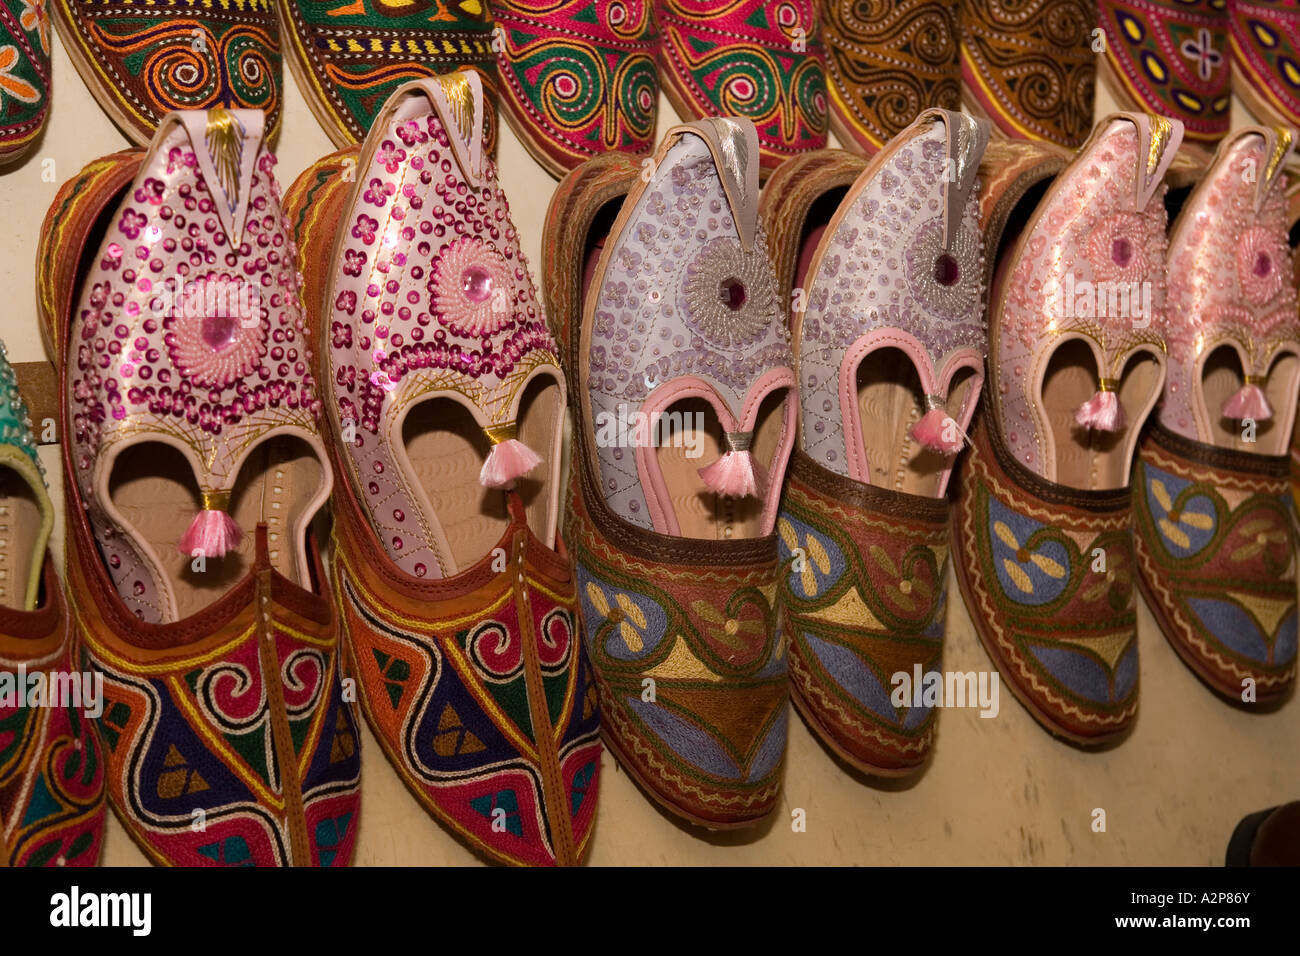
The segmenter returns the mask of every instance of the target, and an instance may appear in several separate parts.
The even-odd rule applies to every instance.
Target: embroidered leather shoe
[[[90,866],[96,863],[102,841],[105,811],[103,754],[91,722],[103,703],[101,690],[80,673],[68,610],[46,546],[55,519],[25,407],[0,344],[0,866]]]
[[[749,826],[770,813],[778,803],[787,733],[787,656],[775,622],[777,505],[796,426],[790,348],[758,212],[758,139],[752,123],[720,118],[672,128],[656,150],[651,173],[626,156],[600,156],[564,178],[547,214],[544,247],[547,304],[572,383],[575,447],[570,480],[566,537],[576,566],[580,622],[599,686],[605,742],[652,798],[682,818],[714,828]]]
[[[5,105],[4,117],[0,119],[0,164],[16,162],[26,155],[42,132],[48,115],[52,80],[50,56],[51,30],[48,11],[43,0],[7,0],[0,4],[0,99]]]
[[[1045,142],[1072,149],[1082,145],[1092,127],[1096,70],[1092,34],[1097,22],[1097,7],[1086,0],[1034,0],[1027,4],[1007,4],[997,0],[971,0],[960,5],[963,104],[976,115],[990,119],[997,135]]]
[[[1300,7],[1288,0],[1227,0],[1232,60],[1232,91],[1240,97],[1254,116],[1263,122],[1287,125],[1293,127],[1300,126]]]
[[[545,0],[493,0],[492,7],[499,37],[497,57],[501,103],[506,118],[536,161],[557,177],[586,160],[612,149],[646,156],[654,146],[659,88],[654,52],[658,38],[650,0],[624,0],[595,7],[586,0],[571,0],[558,4]]]
[[[778,4],[746,0],[656,0],[655,14],[660,32],[659,63],[664,91],[678,115],[686,119],[733,116],[746,118],[756,125],[763,175],[788,158],[822,148],[827,143],[828,105],[818,5],[810,0],[784,0]]]
[[[576,864],[586,854],[596,810],[600,754],[597,696],[575,627],[573,578],[557,535],[560,454],[565,383],[494,165],[484,152],[484,93],[476,73],[460,72],[403,85],[385,106],[356,158],[355,178],[329,157],[299,178],[285,203],[302,247],[309,302],[319,308],[332,460],[342,493],[336,496],[331,577],[365,714],[388,758],[421,804],[471,846],[497,861],[522,864]]]
[[[1231,55],[1228,44],[1229,20],[1225,0],[1104,0],[1099,4],[1106,45],[1100,74],[1114,97],[1125,107],[1177,118],[1184,124],[1185,146],[1210,151],[1230,129]]]
[[[824,153],[786,163],[763,191],[763,218],[806,246],[794,254],[806,271],[794,275],[793,337],[800,385],[800,433],[778,519],[781,628],[788,637],[793,701],[820,738],[850,764],[869,773],[899,774],[920,768],[933,744],[937,712],[895,692],[939,668],[944,629],[949,536],[946,483],[976,406],[984,372],[984,273],[978,217],[978,166],[988,138],[988,123],[948,111],[928,110],[869,163]],[[860,170],[845,192],[839,165]]]
[[[97,0],[49,0],[62,44],[87,87],[113,122],[137,145],[149,146],[162,119],[172,111],[216,107],[264,110],[270,139],[278,132],[282,95],[282,63],[273,0],[253,0],[216,4],[199,0],[173,0],[155,5]]]
[[[1163,633],[1187,664],[1214,690],[1236,701],[1276,700],[1288,694],[1295,681],[1297,644],[1296,537],[1287,452],[1300,390],[1300,327],[1288,236],[1285,163],[1293,150],[1294,130],[1247,127],[1224,141],[1206,175],[1185,203],[1170,234],[1167,323],[1169,373],[1157,419],[1142,444],[1135,474],[1139,582]]]
[[[961,67],[957,0],[906,0],[896,3],[861,3],[856,0],[830,0],[825,4],[823,28],[830,95],[830,124],[841,144],[869,155],[877,151],[928,108],[937,106],[954,112],[960,105]]]
[[[1046,729],[1080,744],[1098,743],[1125,733],[1138,711],[1138,674],[1131,504],[1128,480],[1139,429],[1158,398],[1164,378],[1164,176],[1182,137],[1178,121],[1141,114],[1115,114],[1100,122],[1090,139],[1033,210],[1016,211],[996,266],[990,296],[990,387],[961,476],[954,534],[956,572],[976,631],[1005,682]]]
[[[60,189],[45,219],[38,256],[38,290],[44,330],[60,376],[68,579],[73,619],[89,665],[103,674],[105,702],[96,724],[106,745],[109,799],[127,830],[154,861],[180,865],[344,865],[355,840],[359,794],[359,758],[355,725],[339,682],[337,625],[309,524],[330,492],[331,479],[320,437],[308,331],[299,305],[297,255],[283,218],[261,111],[215,109],[170,114],[147,151],[131,150],[92,163]]]
[[[304,97],[332,142],[340,148],[360,142],[366,136],[381,108],[396,90],[411,79],[432,76],[461,68],[477,69],[490,83],[495,74],[491,17],[484,0],[280,0],[276,5],[289,63]],[[489,112],[486,122],[489,154],[495,149],[495,113]]]

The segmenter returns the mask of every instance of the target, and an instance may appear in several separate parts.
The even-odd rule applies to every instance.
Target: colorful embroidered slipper
[[[1293,148],[1293,130],[1247,127],[1223,142],[1206,176],[1185,203],[1169,237],[1167,326],[1169,371],[1158,419],[1143,442],[1135,475],[1139,582],[1163,633],[1184,660],[1211,688],[1233,700],[1276,700],[1288,694],[1295,681],[1297,644],[1296,538],[1287,453],[1300,391],[1300,324],[1288,236],[1285,163]]]
[[[1230,129],[1230,55],[1228,45],[1228,17],[1226,0],[1104,0],[1099,5],[1106,42],[1100,77],[1122,107],[1148,111],[1179,119],[1185,126],[1185,146],[1210,151]]]
[[[417,799],[453,832],[494,860],[519,864],[576,864],[588,849],[597,802],[600,748],[597,696],[576,631],[574,582],[556,533],[565,384],[494,166],[483,150],[484,94],[477,74],[469,70],[403,85],[380,113],[357,157],[355,183],[335,156],[306,171],[292,187],[286,204],[303,249],[309,303],[321,309],[322,356],[333,461],[342,492],[336,496],[331,576],[364,711],[387,756]]]
[[[632,0],[597,6],[583,0],[568,0],[559,4],[546,0],[493,0],[492,11],[498,30],[497,60],[502,107],[506,119],[537,162],[556,176],[605,151],[618,150],[647,156],[654,144],[659,88],[654,51],[658,37],[649,0]]]
[[[957,111],[960,104],[961,66],[957,0],[908,0],[887,4],[864,4],[855,0],[828,0],[823,11],[827,74],[830,90],[830,127],[844,146],[872,155],[931,106]]]
[[[1120,736],[1133,722],[1138,708],[1138,662],[1129,471],[1140,427],[1159,397],[1164,375],[1163,317],[1165,232],[1164,177],[1181,141],[1181,123],[1146,114],[1114,114],[1106,118],[1033,209],[1027,202],[1012,211],[990,286],[991,383],[960,478],[954,525],[955,568],[975,629],[1005,682],[1044,728],[1079,744],[1097,744]]]
[[[133,4],[128,0],[50,0],[56,25],[63,44],[82,79],[113,122],[137,145],[148,147],[162,119],[172,111],[217,107],[255,109],[267,112],[269,137],[274,139],[279,127],[282,93],[282,64],[273,0],[253,0],[216,4],[199,0],[170,0],[166,3]]]
[[[6,0],[0,3],[0,97],[5,105],[4,117],[0,121],[0,165],[19,161],[31,148],[43,130],[49,110],[52,77],[50,58],[50,28],[49,17],[43,0]]]
[[[0,343],[0,719],[0,866],[92,866],[98,857],[104,829],[104,767],[101,746],[91,722],[104,699],[92,680],[78,672],[70,620],[62,590],[46,547],[54,521],[54,508],[47,492],[26,409],[3,348]],[[30,683],[38,674],[43,679],[37,691]]]
[[[1253,115],[1262,122],[1300,127],[1300,7],[1288,0],[1227,0],[1232,56],[1232,91],[1239,96]]]
[[[1097,19],[1097,6],[1084,0],[1034,0],[1026,5],[1005,5],[995,0],[970,0],[960,5],[963,103],[973,114],[991,119],[996,134],[1017,139],[1040,140],[1072,149],[1083,143],[1092,128],[1096,70],[1092,35]]]
[[[758,212],[758,139],[748,120],[714,119],[672,128],[658,148],[648,176],[632,158],[614,153],[592,160],[563,179],[548,212],[543,242],[547,303],[572,383],[575,439],[565,534],[576,564],[580,620],[600,691],[603,733],[608,746],[653,799],[681,818],[715,829],[752,825],[776,809],[781,785],[788,720],[786,655],[775,621],[777,505],[797,422],[790,348]]]
[[[495,74],[491,17],[483,0],[281,0],[276,4],[291,68],[306,100],[332,142],[341,148],[362,141],[390,96],[407,81],[473,66],[490,82]],[[489,155],[495,150],[495,114],[490,111],[486,121]]]
[[[87,662],[104,675],[105,704],[97,723],[107,751],[109,797],[125,828],[155,862],[182,865],[345,865],[356,838],[360,766],[355,723],[339,681],[337,625],[309,525],[331,488],[312,377],[309,334],[298,300],[298,262],[280,206],[261,111],[215,109],[167,115],[148,151],[130,150],[92,163],[60,189],[44,223],[38,254],[38,296],[47,343],[60,374],[69,595]]]
[[[800,436],[778,517],[781,630],[789,639],[792,700],[819,737],[854,767],[872,773],[905,774],[922,766],[935,737],[936,710],[890,700],[900,672],[910,681],[938,668],[944,631],[949,533],[946,487],[953,460],[978,402],[987,339],[983,325],[983,270],[978,221],[977,170],[988,139],[988,124],[961,114],[929,109],[867,163],[822,154],[791,160],[769,182],[763,193],[763,218],[803,247],[782,260],[795,260],[793,333],[801,392]],[[860,170],[846,190],[839,168],[851,166]]]
[[[826,147],[828,124],[828,103],[818,11],[814,0],[784,0],[775,4],[751,0],[656,0],[655,15],[661,35],[659,59],[663,89],[677,114],[687,121],[722,116],[744,117],[756,124],[763,175],[790,157]]]

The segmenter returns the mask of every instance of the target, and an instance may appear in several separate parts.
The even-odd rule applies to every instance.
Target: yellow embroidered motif
[[[588,582],[585,593],[597,612],[612,624],[616,624],[620,638],[632,653],[640,652],[644,647],[644,640],[642,632],[647,626],[647,620],[641,609],[623,592],[614,592],[614,601],[612,605],[604,591],[594,582]]]
[[[1047,556],[1025,550],[1007,524],[998,520],[993,527],[994,532],[1004,545],[1015,552],[1015,560],[1004,558],[1002,562],[1007,575],[1019,590],[1026,594],[1033,593],[1033,583],[1022,566],[1031,563],[1048,576],[1055,579],[1065,578],[1066,570],[1060,563]]]
[[[1157,523],[1163,535],[1181,549],[1190,549],[1190,538],[1178,525],[1204,531],[1210,530],[1214,525],[1213,516],[1199,512],[1174,509],[1172,498],[1163,482],[1155,478],[1151,484],[1152,492],[1161,508],[1165,511],[1166,516],[1159,519]]]

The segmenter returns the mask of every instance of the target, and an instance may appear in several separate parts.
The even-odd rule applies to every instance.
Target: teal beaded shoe
[[[3,347],[0,343],[0,866],[93,865],[98,857],[104,826],[104,768],[97,739],[87,717],[103,704],[93,682],[78,674],[70,622],[61,589],[46,547],[55,518],[25,407]],[[32,679],[40,673],[45,679],[38,690]]]

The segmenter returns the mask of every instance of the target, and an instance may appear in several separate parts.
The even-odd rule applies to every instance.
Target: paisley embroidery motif
[[[951,0],[833,0],[826,4],[824,29],[831,94],[831,125],[844,145],[856,144],[865,153],[874,153],[912,122],[926,108],[939,107],[956,112],[960,106],[961,65],[958,38],[958,2]]]
[[[961,5],[963,101],[985,115],[1008,137],[1045,140],[1073,149],[1083,143],[1092,127],[1096,67],[1090,39],[1096,20],[1096,7],[1085,0],[1032,0],[1013,4],[1003,0],[971,0]]]

